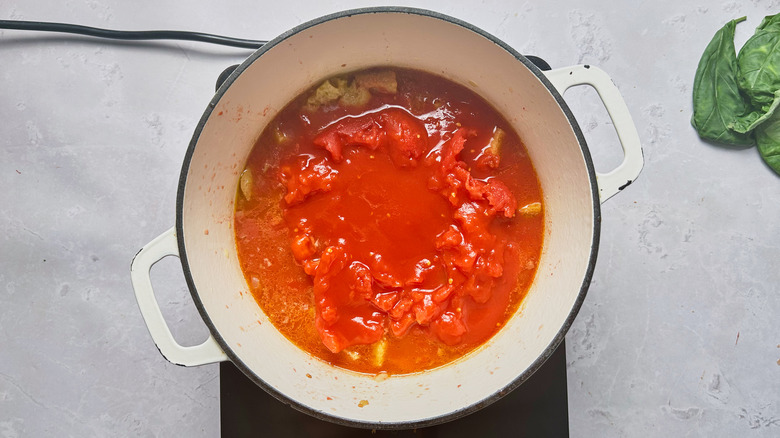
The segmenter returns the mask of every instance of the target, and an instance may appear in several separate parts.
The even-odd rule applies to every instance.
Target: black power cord
[[[26,30],[35,31],[67,33],[110,39],[125,40],[181,40],[194,41],[241,48],[258,49],[269,41],[243,39],[197,32],[164,30],[144,31],[120,31],[63,23],[13,20],[0,20],[0,29]],[[525,55],[529,60],[543,71],[552,69],[544,60],[535,56]]]
[[[163,30],[141,31],[119,31],[71,24],[48,22],[9,20],[0,20],[0,29],[25,30],[76,34],[102,38],[122,40],[181,40],[194,41],[241,48],[256,49],[268,42],[266,41],[252,40],[229,37],[198,32]]]

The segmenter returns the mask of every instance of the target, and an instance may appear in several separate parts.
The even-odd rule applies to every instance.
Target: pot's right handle
[[[577,65],[543,72],[552,83],[561,95],[569,88],[576,85],[590,85],[596,90],[612,121],[616,131],[624,153],[624,157],[622,163],[612,171],[605,173],[596,173],[599,189],[599,196],[602,203],[632,183],[640,173],[644,164],[641,145],[638,133],[625,103],[619,91],[608,75],[601,69],[587,65]]]
[[[152,338],[161,354],[169,361],[174,364],[184,366],[195,366],[224,361],[228,359],[212,335],[202,344],[189,347],[180,346],[173,337],[165,321],[153,291],[150,276],[150,270],[153,265],[167,256],[179,256],[176,234],[175,229],[171,228],[153,240],[142,248],[133,259],[131,266],[131,278],[137,301],[143,317]]]

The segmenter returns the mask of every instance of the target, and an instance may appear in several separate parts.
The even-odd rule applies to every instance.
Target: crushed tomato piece
[[[393,108],[378,113],[371,113],[357,117],[348,117],[328,127],[315,137],[314,144],[321,147],[329,152],[333,161],[337,163],[341,162],[343,158],[343,149],[347,147],[366,147],[372,150],[387,148],[394,162],[400,166],[415,165],[417,161],[427,149],[428,134],[423,123],[405,111]]]
[[[352,261],[350,256],[342,246],[330,246],[323,253],[314,275],[314,294],[317,311],[316,326],[326,347],[334,353],[354,344],[369,344],[380,340],[384,332],[384,315],[370,305],[371,280],[367,267],[361,263]]]
[[[283,167],[279,178],[287,185],[288,193],[284,197],[285,202],[289,205],[293,205],[301,202],[309,195],[317,192],[328,191],[332,188],[332,184],[338,174],[325,159],[310,159],[307,157],[302,157],[297,161],[297,165]]]

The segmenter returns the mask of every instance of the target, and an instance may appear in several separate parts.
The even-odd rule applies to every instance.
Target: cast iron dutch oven
[[[351,426],[370,428],[413,428],[433,425],[463,416],[492,403],[525,381],[555,350],[572,323],[585,296],[595,264],[600,232],[600,204],[634,180],[644,165],[638,136],[623,99],[607,75],[595,67],[577,66],[543,72],[502,41],[462,21],[433,12],[403,8],[371,8],[337,13],[300,25],[266,44],[238,67],[220,87],[200,119],[184,160],[178,189],[176,226],[146,245],[133,260],[132,279],[141,311],[159,351],[174,364],[189,366],[230,360],[257,384],[286,404],[316,417]],[[253,299],[239,267],[233,227],[234,204],[239,176],[252,147],[263,129],[290,100],[325,77],[373,66],[397,66],[430,71],[473,89],[502,113],[523,139],[540,178],[545,204],[545,237],[536,278],[520,309],[500,331],[480,349],[449,365],[416,374],[392,376],[385,380],[336,368],[300,350],[277,331]],[[179,256],[193,300],[212,335],[203,345],[181,348],[172,337],[155,300],[149,278],[150,266],[167,255]],[[580,83],[595,87],[613,122],[624,151],[624,160],[614,171],[604,174],[596,173],[581,130],[561,96],[564,90]]]

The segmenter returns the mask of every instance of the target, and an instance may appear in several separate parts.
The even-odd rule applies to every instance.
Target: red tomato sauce
[[[503,117],[472,91],[432,74],[402,69],[368,71],[331,80],[293,100],[264,131],[251,154],[237,194],[235,228],[240,262],[251,290],[261,308],[280,331],[302,349],[337,366],[361,372],[399,374],[419,371],[446,364],[479,346],[496,333],[516,311],[534,277],[541,250],[543,231],[542,193],[537,178],[522,142]]]

